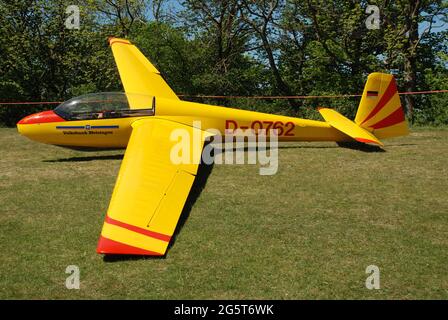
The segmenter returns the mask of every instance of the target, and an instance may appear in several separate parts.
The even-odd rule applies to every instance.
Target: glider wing
[[[150,95],[170,99],[180,100],[174,92],[168,85],[162,77],[160,73],[140,51],[137,47],[127,40],[124,39],[112,38],[109,41],[125,92],[132,94]],[[135,109],[146,108],[138,101],[131,101],[139,98],[133,97],[130,102],[131,109]]]
[[[96,252],[106,254],[123,254],[164,255],[174,231],[198,170],[198,164],[190,162],[186,164],[172,162],[171,155],[173,146],[180,143],[171,139],[171,133],[175,130],[185,130],[189,137],[200,137],[202,143],[189,143],[190,156],[200,159],[205,138],[210,135],[205,131],[168,120],[154,118],[150,119],[139,120],[133,123],[133,131],[123,159],[111,200]]]

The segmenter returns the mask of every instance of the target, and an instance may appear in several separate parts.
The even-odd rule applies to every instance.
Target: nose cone
[[[44,111],[27,116],[20,120],[17,124],[17,129],[20,134],[25,136],[30,139],[41,142],[45,142],[47,138],[51,135],[51,129],[47,126],[41,126],[44,124],[55,122],[61,122],[65,121],[65,120],[52,111]]]
[[[19,125],[32,124],[46,123],[53,122],[58,122],[65,121],[65,120],[52,111],[44,111],[42,112],[41,112],[29,115],[20,120],[17,124]]]

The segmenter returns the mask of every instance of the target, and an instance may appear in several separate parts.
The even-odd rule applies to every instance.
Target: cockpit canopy
[[[151,116],[155,114],[155,100],[153,96],[137,94],[133,94],[118,92],[104,92],[102,93],[96,93],[88,94],[76,97],[62,103],[54,111],[55,113],[66,120],[81,120],[100,119],[117,118],[130,117]]]

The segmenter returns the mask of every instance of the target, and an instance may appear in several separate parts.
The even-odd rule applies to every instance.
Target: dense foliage
[[[243,96],[276,95],[321,95],[360,93],[368,73],[375,71],[391,72],[397,75],[400,91],[448,89],[448,31],[446,25],[448,6],[445,0],[381,0],[375,1],[331,0],[262,0],[187,0],[183,1],[157,0],[149,1],[135,0],[0,0],[0,102],[27,101],[63,101],[73,96],[95,91],[123,91],[107,40],[109,36],[126,37],[136,44],[157,67],[175,91],[189,99],[262,111],[289,114],[307,117],[317,117],[313,107],[320,105],[336,107],[346,115],[353,116],[359,99],[256,100],[252,99],[210,99],[187,97],[195,95],[222,95]],[[412,122],[419,124],[448,125],[448,93],[419,96],[403,96],[402,100]],[[37,110],[49,109],[48,105],[26,106],[0,106],[0,124],[12,125],[23,116]],[[65,26],[67,5],[78,5],[80,9],[80,29],[69,29]],[[380,29],[366,28],[366,7],[370,4],[380,8]]]

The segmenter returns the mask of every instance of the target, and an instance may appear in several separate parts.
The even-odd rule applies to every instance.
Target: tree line
[[[198,95],[241,96],[341,95],[361,92],[368,73],[378,71],[396,74],[400,91],[447,89],[448,77],[448,2],[443,0],[326,0],[187,0],[183,1],[163,0],[0,0],[0,102],[27,101],[62,101],[85,93],[123,90],[107,40],[111,36],[127,38],[137,45],[156,66],[176,93],[183,94],[185,99],[267,112],[314,118],[319,118],[314,107],[321,106],[334,107],[349,117],[354,117],[359,98],[325,99],[274,99],[258,100],[246,98],[218,99],[197,97]],[[401,97],[409,118],[414,124],[448,125],[448,94],[408,96]],[[0,123],[13,126],[21,117],[34,111],[52,108],[48,105],[26,106],[0,106]],[[75,5],[79,7],[79,29],[67,28],[66,22],[71,13],[66,8]],[[373,27],[369,26],[369,21],[379,22]],[[366,8],[375,6],[376,10],[369,12]]]

